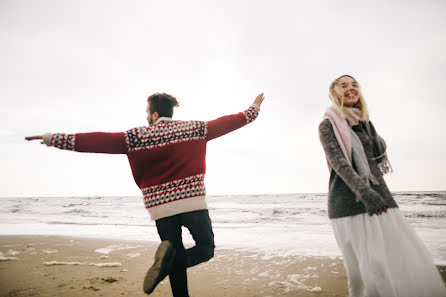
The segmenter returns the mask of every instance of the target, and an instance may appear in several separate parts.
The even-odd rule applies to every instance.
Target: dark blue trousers
[[[187,268],[209,260],[214,256],[214,236],[208,210],[199,210],[180,214],[156,220],[156,224],[159,235],[162,241],[167,240],[171,241],[176,251],[174,263],[170,272],[169,276],[172,292],[174,297],[188,297],[187,276]],[[194,247],[186,250],[183,244],[182,237],[182,226],[187,227],[196,244]]]

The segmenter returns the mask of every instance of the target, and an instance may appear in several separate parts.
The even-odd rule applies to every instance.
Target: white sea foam
[[[269,285],[270,287],[274,287],[282,289],[285,293],[292,291],[292,290],[297,288],[300,289],[307,289],[307,286],[303,285],[302,285],[299,283],[291,283],[287,281],[272,281],[274,282],[270,282]]]
[[[120,267],[121,265],[121,263],[117,262],[112,262],[110,263],[92,263],[88,264],[91,266],[104,267]]]
[[[78,262],[74,262],[58,261],[50,261],[48,262],[43,262],[43,264],[47,266],[62,265],[82,265],[86,263]]]
[[[95,250],[95,252],[108,255],[109,254],[113,252],[122,250],[133,249],[143,247],[140,245],[133,245],[122,244],[118,245],[113,245]]]
[[[42,252],[46,254],[51,254],[59,252],[57,251],[59,250],[49,249],[45,249],[40,251],[42,251]]]
[[[299,289],[310,290],[313,288],[305,284],[305,280],[306,282],[309,278],[309,276],[308,275],[292,274],[293,275],[288,275],[288,280],[293,284],[299,288]]]
[[[22,252],[14,250],[10,250],[6,253],[8,257],[9,256],[15,256],[21,253]]]
[[[17,260],[19,259],[15,257],[5,256],[1,251],[0,253],[0,261],[6,261]]]

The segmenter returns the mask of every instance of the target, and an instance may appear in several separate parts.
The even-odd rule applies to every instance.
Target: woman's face
[[[359,99],[360,92],[358,83],[352,78],[348,76],[344,76],[339,79],[337,84],[338,90],[338,91],[343,98],[343,105],[347,107],[352,107],[356,105],[358,103]]]

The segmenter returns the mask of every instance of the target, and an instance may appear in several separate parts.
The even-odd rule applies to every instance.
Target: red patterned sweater
[[[210,121],[179,121],[164,117],[159,119],[155,124],[145,127],[134,128],[124,132],[114,133],[95,132],[91,133],[66,134],[60,133],[44,135],[44,141],[48,146],[52,146],[62,149],[84,152],[119,154],[127,154],[135,182],[142,191],[145,206],[149,212],[152,220],[201,209],[206,209],[204,177],[206,169],[205,163],[206,145],[208,141],[226,134],[239,128],[255,120],[258,115],[259,109],[255,104],[248,109],[240,113],[226,116]]]

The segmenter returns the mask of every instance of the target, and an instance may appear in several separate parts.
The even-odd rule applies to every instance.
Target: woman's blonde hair
[[[350,75],[342,75],[332,82],[329,89],[329,96],[332,102],[337,106],[340,111],[342,116],[346,118],[350,111],[343,105],[344,101],[344,97],[343,92],[339,91],[339,80],[344,77],[349,77],[353,79],[358,85],[359,91],[359,100],[356,106],[361,110],[360,119],[363,121],[369,121],[369,116],[367,106],[363,97],[360,89],[359,84],[355,78]]]

